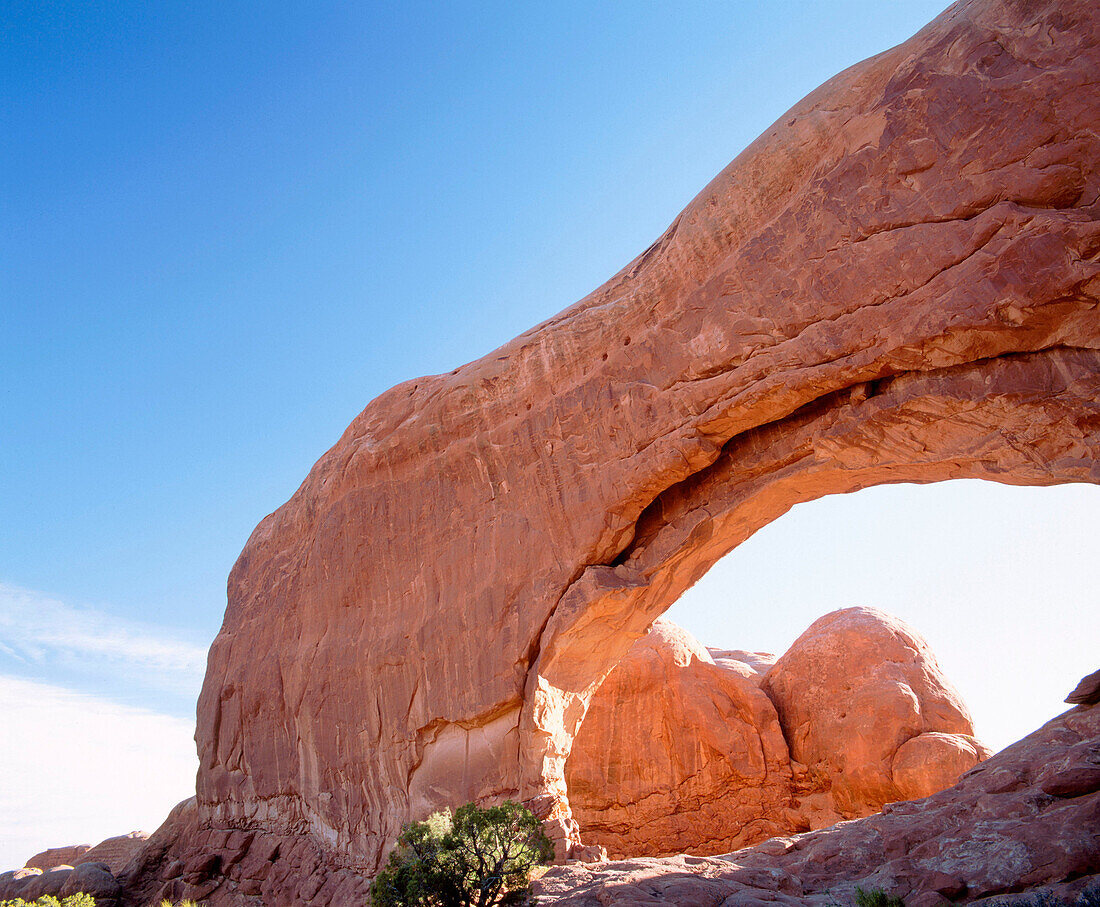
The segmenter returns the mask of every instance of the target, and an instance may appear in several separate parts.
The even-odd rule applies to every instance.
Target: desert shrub
[[[68,896],[60,900],[53,896],[43,896],[34,901],[26,901],[22,898],[0,901],[0,907],[95,907],[94,898],[90,895],[81,893]]]
[[[902,897],[888,895],[881,889],[872,889],[868,891],[857,886],[856,891],[856,907],[905,907]]]
[[[531,869],[537,864],[549,862],[553,856],[553,847],[534,815],[520,804],[508,800],[503,805],[481,809],[471,803],[461,807],[453,815],[448,811],[433,814],[426,821],[406,824],[386,865],[372,883],[371,900],[372,907],[488,907],[492,905],[521,903],[527,894]]]

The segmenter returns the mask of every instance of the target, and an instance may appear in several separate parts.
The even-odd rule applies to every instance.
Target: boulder
[[[113,874],[105,863],[95,862],[83,862],[75,867],[69,874],[60,892],[61,898],[80,893],[86,893],[95,899],[96,907],[113,907],[117,902],[121,894],[121,887]]]
[[[820,618],[779,661],[766,654],[707,650],[684,630],[661,618],[631,649],[595,694],[565,767],[570,801],[584,840],[604,846],[612,858],[725,853],[780,834],[794,833],[877,812],[886,802],[930,795],[947,787],[989,754],[974,738],[970,718],[956,693],[939,670],[925,642],[901,621],[874,609],[851,608]],[[799,735],[799,759],[792,761],[787,730]]]
[[[35,882],[42,873],[42,870],[36,867],[25,867],[18,870],[4,872],[0,877],[0,901],[11,900],[21,897],[27,888]]]
[[[723,853],[799,826],[793,807],[794,782],[786,745],[775,709],[761,689],[753,667],[726,658],[721,665],[685,630],[662,618],[635,644],[595,694],[565,769],[571,802],[585,841],[604,846],[612,857],[694,853]]]
[[[27,878],[26,884],[21,890],[19,896],[28,902],[32,902],[45,896],[58,897],[65,884],[73,871],[72,867],[64,867],[50,870]]]
[[[829,792],[837,813],[849,819],[878,811],[884,803],[925,796],[945,788],[989,754],[973,737],[973,722],[963,702],[941,671],[926,642],[900,620],[875,609],[851,608],[830,613],[814,622],[764,676],[763,687],[776,707],[793,760],[806,766],[817,788]]]

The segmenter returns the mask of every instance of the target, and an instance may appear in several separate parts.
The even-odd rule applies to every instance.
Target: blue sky
[[[652,242],[696,192],[789,106],[840,69],[905,39],[940,11],[941,2],[842,2],[261,4],[231,3],[7,3],[0,15],[0,530],[0,678],[15,703],[37,688],[58,717],[97,707],[135,730],[151,720],[186,756],[158,796],[143,790],[160,814],[190,791],[188,737],[205,649],[221,622],[228,571],[256,522],[283,502],[366,402],[399,380],[447,371],[484,353],[583,296]],[[698,610],[696,631],[708,644],[768,648],[771,639],[720,638],[729,595],[718,589]],[[0,842],[0,864],[12,864],[65,830],[23,825]],[[72,838],[120,833],[144,823],[87,801],[90,819]],[[820,585],[811,578],[788,594],[805,602],[784,632],[788,641],[828,606],[815,606]],[[1087,521],[1066,531],[1095,533],[1095,488],[1068,507]],[[28,794],[36,786],[15,762],[4,767]],[[889,607],[872,588],[859,603]]]

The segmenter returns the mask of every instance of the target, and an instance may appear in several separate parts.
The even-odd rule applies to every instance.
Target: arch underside
[[[1068,482],[1100,483],[1100,350],[1060,347],[1035,352],[1007,355],[941,370],[906,374],[830,393],[779,421],[755,428],[730,440],[713,463],[661,493],[641,514],[632,540],[611,563],[590,566],[566,592],[548,626],[523,720],[526,794],[541,802],[560,840],[577,842],[579,831],[569,812],[564,766],[592,695],[633,642],[717,561],[752,534],[799,503],[886,483],[927,483],[960,478],[977,478],[1018,485],[1049,485]]]

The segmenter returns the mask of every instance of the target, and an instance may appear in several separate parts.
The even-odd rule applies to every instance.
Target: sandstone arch
[[[282,834],[310,833],[344,861],[371,872],[404,820],[449,802],[519,795],[555,822],[562,843],[577,842],[563,779],[564,760],[594,686],[648,624],[721,555],[799,501],[887,482],[977,477],[1012,483],[1100,482],[1100,179],[1099,14],[1091,1],[976,0],[957,4],[908,42],[840,74],[788,112],[701,193],[653,246],[592,295],[491,354],[451,373],[401,384],[368,405],[288,502],[258,525],[231,574],[225,623],[212,648],[198,712],[198,821],[209,827],[250,826]]]

